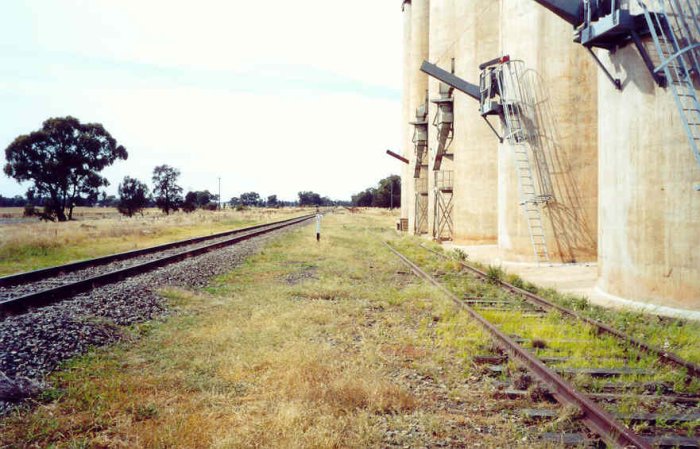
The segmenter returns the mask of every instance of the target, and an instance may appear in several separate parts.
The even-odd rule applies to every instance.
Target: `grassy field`
[[[190,214],[178,213],[166,216],[156,209],[146,210],[144,214],[129,218],[121,216],[115,209],[103,208],[76,208],[75,221],[61,223],[41,222],[37,221],[0,225],[0,276],[118,252],[142,248],[185,238],[210,234],[259,223],[284,219],[309,212],[296,208],[274,209],[254,209],[243,211],[228,210],[218,211],[197,211]],[[4,208],[0,214],[11,216],[21,215],[21,209]]]
[[[441,441],[452,447],[528,447],[530,431],[499,402],[490,400],[491,386],[471,363],[468,355],[482,351],[490,344],[479,328],[445,299],[410,274],[383,245],[382,238],[397,238],[392,229],[394,217],[385,213],[353,214],[340,213],[326,217],[321,244],[316,244],[312,226],[297,230],[273,241],[264,251],[202,291],[171,290],[164,292],[179,312],[166,322],[144,324],[131,329],[134,339],[109,350],[97,350],[70,363],[52,378],[56,386],[35,409],[6,419],[0,426],[0,444],[10,447],[251,448],[427,447]]]
[[[440,261],[419,247],[421,240],[392,232],[395,217],[387,212],[371,211],[353,215],[343,211],[324,218],[322,240],[317,245],[311,225],[274,239],[263,251],[201,291],[169,290],[163,292],[177,313],[164,322],[147,323],[124,330],[130,337],[116,347],[96,350],[67,364],[51,378],[54,386],[31,408],[0,421],[0,447],[103,448],[293,448],[550,447],[534,440],[539,432],[566,429],[574,413],[562,412],[562,418],[552,423],[526,423],[510,408],[538,406],[528,399],[517,402],[494,399],[495,383],[483,367],[473,364],[472,356],[488,353],[492,344],[477,325],[432,288],[413,276],[384,246],[383,240],[391,240],[432,272],[446,274],[459,268],[454,261]],[[639,321],[638,332],[659,332],[651,318]],[[670,344],[678,344],[683,339],[670,332]],[[483,283],[469,289],[491,288]]]

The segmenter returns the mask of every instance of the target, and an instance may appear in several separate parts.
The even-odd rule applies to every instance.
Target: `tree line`
[[[6,175],[20,182],[31,181],[32,185],[27,192],[26,200],[20,196],[10,198],[0,197],[0,206],[24,206],[27,214],[37,214],[46,219],[62,221],[71,220],[75,206],[114,206],[125,216],[133,216],[147,207],[157,207],[167,214],[177,211],[191,212],[197,209],[219,209],[221,199],[207,190],[187,192],[183,197],[183,189],[178,184],[179,170],[166,164],[155,167],[151,176],[152,188],[136,178],[125,176],[118,186],[118,198],[99,189],[111,185],[99,172],[119,160],[127,160],[128,152],[100,124],[92,123],[84,124],[72,116],[62,118],[51,118],[43,122],[41,129],[16,138],[5,150],[6,163],[3,170]],[[229,205],[236,208],[255,207],[316,206],[347,205],[349,202],[335,201],[311,191],[299,192],[297,201],[282,201],[277,199],[277,195],[271,195],[264,199],[256,192],[247,192],[230,199]],[[44,208],[42,212],[36,212],[36,206]]]
[[[378,186],[369,188],[352,196],[352,205],[356,207],[369,207],[396,208],[401,206],[401,183],[400,176],[396,175],[392,175],[379,181]]]

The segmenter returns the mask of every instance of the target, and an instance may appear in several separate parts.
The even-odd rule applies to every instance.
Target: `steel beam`
[[[424,61],[421,66],[421,71],[433,77],[455,89],[464,93],[478,101],[481,99],[479,87],[462,79],[447,71],[427,61]]]
[[[397,159],[406,164],[409,164],[409,160],[390,150],[386,150],[386,154],[387,154]]]

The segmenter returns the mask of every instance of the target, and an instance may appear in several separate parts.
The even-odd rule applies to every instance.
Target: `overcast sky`
[[[72,115],[84,122],[100,122],[129,151],[129,160],[117,162],[102,173],[113,183],[107,190],[113,194],[125,174],[150,182],[152,167],[166,163],[182,170],[181,184],[185,190],[215,190],[220,175],[224,200],[248,190],[293,200],[299,190],[310,190],[342,200],[393,173],[399,173],[400,163],[383,154],[387,148],[400,150],[401,22],[400,2],[389,0],[355,0],[348,2],[321,0],[279,0],[257,1],[229,0],[18,0],[4,2],[0,19],[0,145],[3,166],[5,149],[16,136],[39,129],[45,118]],[[27,187],[1,174],[0,195],[24,194]]]

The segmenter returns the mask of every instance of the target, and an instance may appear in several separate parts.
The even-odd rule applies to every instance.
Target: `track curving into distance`
[[[211,251],[308,220],[315,215],[306,215],[290,219],[248,227],[206,236],[183,240],[153,247],[92,259],[0,278],[0,315],[4,316],[26,312],[29,308],[47,305],[100,286],[120,281],[128,277],[146,272],[159,267]]]

